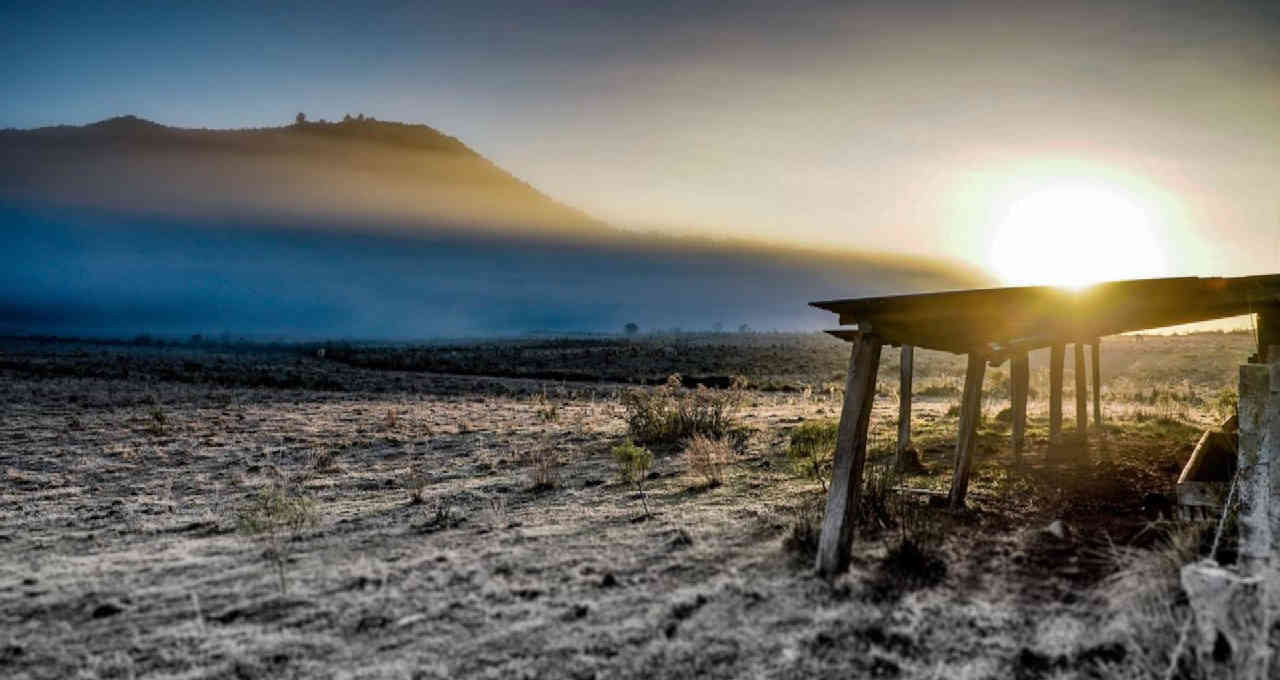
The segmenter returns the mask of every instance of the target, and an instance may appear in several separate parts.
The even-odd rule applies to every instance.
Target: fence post
[[[1261,575],[1276,556],[1276,522],[1280,517],[1270,506],[1278,500],[1274,497],[1279,489],[1273,488],[1275,468],[1280,462],[1280,397],[1280,363],[1258,364],[1241,364],[1239,390],[1239,441],[1238,460],[1240,500],[1240,566],[1245,575]]]

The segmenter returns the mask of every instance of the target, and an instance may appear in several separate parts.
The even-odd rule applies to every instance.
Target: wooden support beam
[[[900,396],[898,426],[897,451],[896,465],[898,470],[903,470],[907,464],[906,455],[911,443],[911,425],[914,347],[910,345],[902,345],[900,359],[900,385],[899,392]]]
[[[1101,427],[1102,423],[1101,406],[1101,381],[1100,358],[1100,339],[1095,338],[1091,346],[1091,364],[1092,380],[1093,414],[1095,427]]]
[[[1016,463],[1021,466],[1024,447],[1027,403],[1029,392],[1029,360],[1028,353],[1024,352],[1012,356],[1010,364],[1011,408],[1012,416],[1012,445]]]
[[[1085,441],[1087,436],[1088,416],[1088,383],[1087,379],[1084,346],[1081,342],[1074,342],[1074,370],[1076,413],[1076,430],[1081,442]]]
[[[956,452],[955,469],[948,503],[953,510],[963,508],[976,442],[976,432],[980,414],[982,385],[985,371],[986,358],[978,352],[971,352],[968,356],[968,362],[962,401]]]
[[[848,567],[851,547],[853,522],[857,506],[865,461],[868,428],[882,344],[882,340],[876,335],[865,333],[857,337],[852,347],[846,382],[845,397],[837,437],[832,476],[816,561],[816,568],[821,575],[829,577],[843,572]]]
[[[1065,344],[1056,343],[1051,346],[1050,357],[1049,429],[1050,445],[1060,443],[1062,418],[1063,373],[1065,358]]]

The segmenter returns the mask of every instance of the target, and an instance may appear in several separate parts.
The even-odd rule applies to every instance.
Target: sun
[[[1045,284],[1076,288],[1100,281],[1162,276],[1166,269],[1164,252],[1145,211],[1136,197],[1106,186],[1082,182],[1062,182],[1028,193],[1012,201],[997,226],[990,250],[989,261],[996,274],[1008,285]]]

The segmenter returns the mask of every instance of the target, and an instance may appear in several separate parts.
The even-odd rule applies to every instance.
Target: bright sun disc
[[[1153,233],[1146,213],[1133,201],[1107,188],[1082,184],[1062,184],[1029,194],[1011,204],[999,225],[990,252],[992,267],[1001,279],[1011,285],[1049,284],[1077,288],[1097,281],[1154,277],[1164,274],[1165,262],[1162,248]]]

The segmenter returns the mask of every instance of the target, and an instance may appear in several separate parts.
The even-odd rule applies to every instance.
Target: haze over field
[[[0,313],[0,331],[96,335],[224,333],[300,337],[414,338],[552,331],[617,331],[632,321],[649,330],[729,328],[817,328],[826,315],[804,305],[811,296],[885,293],[963,286],[983,279],[974,272],[919,258],[832,254],[757,244],[647,236],[618,230],[552,200],[488,162],[460,142],[427,127],[359,120],[244,131],[177,130],[127,116],[88,126],[1,132],[0,183],[5,200],[1,282],[7,294]]]

